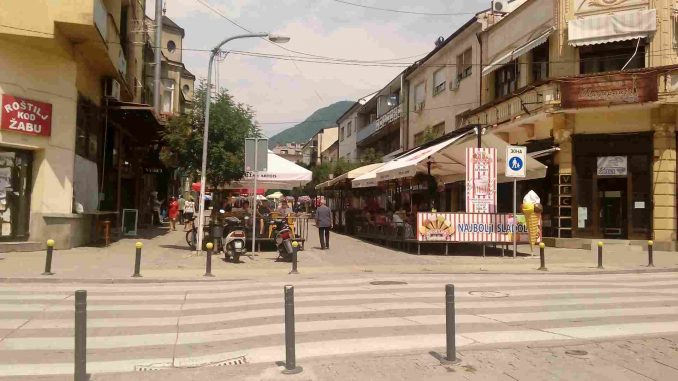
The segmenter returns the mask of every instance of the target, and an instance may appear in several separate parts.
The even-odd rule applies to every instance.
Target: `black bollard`
[[[603,264],[603,242],[598,242],[598,269],[604,269]]]
[[[286,356],[285,369],[281,372],[284,374],[296,374],[302,372],[303,368],[296,365],[295,346],[295,327],[294,304],[294,287],[290,285],[286,285],[284,288],[285,312],[285,334]]]
[[[75,294],[75,330],[74,334],[75,338],[74,347],[74,381],[88,381],[88,376],[86,372],[86,346],[87,332],[86,328],[87,314],[87,290],[77,290]]]
[[[653,258],[653,242],[654,241],[650,240],[648,242],[648,267],[654,267]]]
[[[53,252],[54,244],[55,244],[54,240],[50,239],[46,242],[47,246],[46,255],[45,269],[42,275],[51,275],[55,274],[51,271]]]
[[[456,356],[456,340],[455,333],[456,329],[455,316],[455,307],[454,284],[447,284],[445,287],[446,313],[446,347],[447,353],[445,359],[441,360],[441,363],[450,365],[459,363],[460,361]]]
[[[134,273],[131,277],[141,277],[140,270],[141,254],[141,250],[143,246],[142,242],[137,242],[135,245],[136,249],[135,258],[135,266]]]
[[[538,268],[538,270],[545,271],[547,271],[547,269],[545,265],[545,245],[543,242],[539,244],[540,250],[540,268]]]
[[[294,241],[295,242],[292,242],[293,249],[292,264],[292,269],[289,274],[298,274],[297,265],[298,246],[299,246],[298,242]]]
[[[211,273],[212,263],[212,251],[214,246],[211,242],[206,244],[207,251],[206,258],[206,272],[203,276],[209,277],[213,277],[215,276]]]

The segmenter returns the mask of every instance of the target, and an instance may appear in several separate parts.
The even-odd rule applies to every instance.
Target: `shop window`
[[[585,74],[616,71],[620,70],[626,65],[626,70],[644,68],[645,66],[645,47],[646,41],[642,38],[639,44],[639,40],[624,41],[580,47],[580,73]],[[637,46],[637,53],[634,55]]]
[[[457,56],[457,76],[458,80],[464,79],[472,74],[472,48],[469,48],[461,54]]]
[[[446,81],[444,68],[441,68],[434,72],[433,77],[433,94],[434,96],[438,94],[439,94],[445,90]]]
[[[518,87],[518,83],[520,75],[520,66],[517,60],[514,60],[495,71],[495,98],[500,98],[508,95],[514,92]]]
[[[540,45],[532,50],[532,60],[531,69],[532,81],[536,82],[546,80],[549,74],[549,45],[548,40],[546,42]]]
[[[32,182],[32,177],[31,173],[32,165],[32,155],[30,151],[16,150],[4,148],[0,148],[0,240],[24,240],[28,239],[28,228],[30,208],[30,197]]]

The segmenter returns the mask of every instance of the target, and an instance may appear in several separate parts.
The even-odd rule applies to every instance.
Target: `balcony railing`
[[[357,142],[359,142],[365,139],[375,132],[377,131],[376,126],[376,121],[375,121],[363,128],[358,130],[357,135]]]
[[[466,121],[466,124],[485,124],[492,125],[506,122],[524,114],[533,114],[540,111],[547,105],[560,100],[559,87],[555,82],[550,82],[537,87],[524,93],[509,98],[492,106],[487,107],[480,111],[469,116]]]
[[[359,142],[365,139],[374,133],[380,130],[387,125],[396,121],[401,117],[402,113],[402,105],[398,105],[387,112],[375,121],[364,128],[359,130],[358,129],[357,140]]]

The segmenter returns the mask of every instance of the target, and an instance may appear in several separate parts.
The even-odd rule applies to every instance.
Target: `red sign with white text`
[[[51,136],[52,112],[52,105],[47,103],[16,97],[6,94],[2,94],[2,106],[0,110],[1,115],[0,120],[0,130],[12,131],[31,135],[42,136]]]

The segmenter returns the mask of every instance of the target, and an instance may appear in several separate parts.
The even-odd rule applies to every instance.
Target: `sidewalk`
[[[611,341],[593,342],[565,345],[526,344],[505,348],[468,349],[457,352],[461,363],[455,366],[441,365],[439,359],[440,353],[423,351],[416,353],[376,353],[365,356],[329,357],[302,360],[296,364],[303,367],[303,372],[296,375],[281,375],[283,367],[272,364],[248,364],[198,368],[162,370],[135,374],[133,379],[141,381],[203,380],[210,379],[235,379],[247,381],[264,380],[309,381],[313,380],[342,381],[382,380],[386,381],[427,380],[601,380],[623,381],[628,380],[678,380],[678,336],[661,337]],[[129,379],[130,374],[105,374],[95,376],[94,381],[118,381]],[[284,347],[281,346],[280,357],[284,361]]]
[[[53,276],[43,276],[45,252],[0,253],[0,279],[5,281],[19,279],[82,280],[139,282],[168,280],[218,280],[245,279],[276,276],[287,277],[291,267],[290,263],[276,262],[277,253],[271,251],[263,252],[252,258],[242,257],[240,265],[223,261],[223,255],[213,257],[213,273],[216,278],[205,278],[205,257],[191,252],[185,242],[185,233],[181,231],[169,231],[166,227],[147,232],[137,239],[123,239],[105,248],[87,247],[55,251],[52,266]],[[509,250],[502,259],[499,250],[487,250],[487,257],[483,258],[481,248],[477,246],[455,247],[450,245],[450,255],[434,254],[420,255],[410,254],[338,234],[332,234],[330,250],[320,251],[316,227],[310,225],[306,250],[299,253],[299,277],[322,274],[409,273],[517,273],[545,274],[536,270],[539,266],[538,247],[532,253],[528,244],[519,246],[519,256],[513,259]],[[639,247],[608,245],[604,252],[604,271],[678,271],[678,253],[655,251],[654,256],[655,268],[647,268],[647,253]],[[597,251],[550,248],[546,248],[546,262],[549,273],[597,272]],[[135,244],[137,240],[143,243],[141,271],[143,278],[131,278],[134,268]]]

